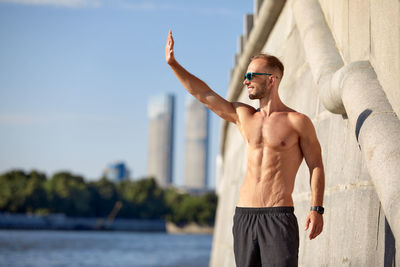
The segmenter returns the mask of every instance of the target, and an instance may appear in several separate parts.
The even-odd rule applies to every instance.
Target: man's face
[[[244,80],[243,84],[246,85],[250,99],[260,99],[267,96],[270,92],[271,88],[268,88],[268,86],[269,76],[263,75],[254,75],[252,79],[250,81],[247,79]],[[251,61],[248,67],[247,72],[251,72],[264,73],[266,72],[265,61],[262,59],[256,59],[252,61]]]

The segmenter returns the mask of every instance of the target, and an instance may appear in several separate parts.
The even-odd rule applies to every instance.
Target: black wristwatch
[[[310,209],[310,211],[316,211],[320,214],[322,214],[320,215],[324,214],[324,207],[320,206],[312,206]]]

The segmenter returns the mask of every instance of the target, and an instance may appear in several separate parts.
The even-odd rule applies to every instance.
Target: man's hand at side
[[[315,211],[310,211],[306,217],[305,230],[308,230],[310,225],[311,225],[310,231],[309,234],[309,239],[311,240],[318,236],[322,231],[323,229],[323,216],[317,212]]]

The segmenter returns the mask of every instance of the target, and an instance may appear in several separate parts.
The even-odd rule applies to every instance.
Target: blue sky
[[[0,0],[0,173],[16,168],[28,171],[35,169],[44,172],[49,176],[58,171],[67,170],[91,180],[98,179],[106,165],[117,160],[125,162],[135,178],[146,176],[147,165],[147,130],[148,126],[147,103],[153,94],[170,93],[176,94],[175,153],[174,175],[175,185],[183,184],[184,140],[184,107],[186,92],[176,79],[164,60],[164,49],[168,30],[172,29],[175,40],[175,53],[179,62],[191,72],[205,81],[218,93],[225,97],[227,93],[229,74],[237,48],[237,39],[243,31],[243,15],[253,12],[253,1],[208,0],[204,1],[163,0],[145,1],[122,0]],[[210,185],[215,185],[215,158],[219,149],[220,119],[212,113],[211,117],[210,170]]]

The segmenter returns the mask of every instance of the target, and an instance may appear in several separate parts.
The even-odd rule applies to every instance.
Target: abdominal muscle
[[[298,142],[291,147],[280,151],[264,146],[248,146],[247,150],[248,160],[248,164],[246,176],[241,187],[237,207],[266,207],[289,206],[293,206],[292,194],[294,187],[295,177],[303,157]]]

